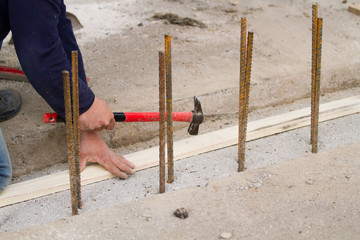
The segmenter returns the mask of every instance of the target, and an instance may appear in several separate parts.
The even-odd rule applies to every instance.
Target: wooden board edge
[[[357,15],[360,15],[360,4],[353,4],[355,5],[351,5],[348,7],[348,11]]]
[[[0,79],[7,80],[19,81],[24,82],[28,82],[28,80],[26,76],[22,74],[18,74],[14,73],[11,74],[7,73],[0,73]]]

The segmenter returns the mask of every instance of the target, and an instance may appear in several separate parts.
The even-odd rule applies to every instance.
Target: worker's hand
[[[113,152],[106,144],[98,131],[81,131],[80,156],[80,172],[85,168],[87,162],[96,162],[101,165],[110,172],[115,175],[123,179],[127,178],[127,174],[135,175],[134,167],[135,169],[135,165],[124,158],[124,157]]]
[[[80,115],[79,120],[79,126],[81,131],[94,131],[92,130],[100,131],[104,129],[110,130],[114,128],[115,124],[115,121],[113,113],[104,101],[96,97],[92,105],[87,111]]]

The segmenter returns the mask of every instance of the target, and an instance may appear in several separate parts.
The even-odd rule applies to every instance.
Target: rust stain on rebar
[[[317,11],[318,7],[317,4],[313,4],[312,7],[312,59],[311,80],[311,126],[310,141],[312,142],[314,131],[314,110],[315,112],[314,103],[314,98],[315,90],[314,92],[315,87],[316,69],[316,61],[317,41]]]
[[[168,162],[168,183],[172,183],[174,180],[174,174],[173,151],[173,126],[172,111],[173,113],[172,106],[172,86],[171,57],[171,36],[167,35],[165,35],[165,57],[166,79],[166,113],[168,117],[167,118],[167,150],[168,156],[167,154]]]
[[[245,101],[244,106],[242,117],[242,129],[243,127],[242,134],[242,151],[243,149],[242,156],[242,161],[239,162],[239,166],[238,170],[239,172],[244,170],[245,168],[245,151],[246,137],[247,127],[248,117],[249,101],[250,91],[251,69],[252,63],[253,41],[253,32],[249,32],[248,35],[247,46],[246,63],[244,94],[245,99],[243,100]]]
[[[247,47],[246,63],[245,82],[245,108],[243,118],[244,118],[243,122],[244,126],[243,125],[244,131],[244,142],[246,142],[247,123],[248,115],[249,104],[250,88],[251,72],[252,60],[253,44],[253,40],[254,36],[253,32],[249,32],[248,34]]]
[[[72,113],[72,106],[71,101],[69,71],[63,71],[62,73],[64,93],[65,118],[66,120],[66,131],[68,150],[68,160],[69,172],[70,182],[71,200],[72,214],[77,216],[78,212],[78,206],[76,198],[76,190],[75,167],[75,163],[74,140],[73,132]]]
[[[164,64],[165,58],[164,53],[160,51],[159,54],[159,186],[160,184],[159,190],[160,194],[165,192],[165,135],[166,131],[165,116],[165,96],[166,92],[165,85],[165,73]]]
[[[245,154],[244,129],[243,119],[246,101],[245,89],[246,73],[246,36],[247,22],[246,18],[241,18],[241,28],[240,51],[240,81],[239,88],[239,111],[238,116],[239,114],[238,124],[239,126],[238,131],[238,160],[239,166],[238,171],[244,171]]]
[[[74,140],[75,162],[75,168],[76,190],[76,199],[79,210],[82,206],[81,197],[81,188],[80,165],[80,141],[79,118],[79,84],[78,61],[78,51],[72,51],[72,74],[73,106],[72,108],[73,112],[73,127],[74,135],[73,133]]]
[[[317,33],[316,40],[317,44],[316,53],[316,73],[315,77],[314,94],[314,118],[313,122],[314,124],[313,128],[312,145],[312,152],[317,154],[318,150],[318,129],[319,119],[320,91],[320,87],[321,65],[321,60],[322,38],[323,20],[322,18],[318,18],[317,23]]]

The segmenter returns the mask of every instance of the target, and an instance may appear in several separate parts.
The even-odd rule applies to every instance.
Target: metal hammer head
[[[202,111],[201,104],[197,97],[195,95],[194,98],[194,110],[190,111],[193,113],[193,118],[188,129],[188,133],[191,135],[196,135],[198,134],[199,126],[204,120],[204,116]]]

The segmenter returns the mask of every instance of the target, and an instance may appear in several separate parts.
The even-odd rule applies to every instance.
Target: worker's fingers
[[[121,171],[113,164],[109,164],[109,165],[103,167],[107,170],[116,176],[122,179],[126,179],[127,178],[127,174]]]
[[[115,120],[113,114],[113,113],[104,101],[96,97],[91,107],[85,112],[80,115],[79,120],[80,125],[79,123],[80,130],[85,131],[102,131],[100,130],[106,129],[110,130],[114,128],[115,124]]]
[[[104,162],[104,165],[103,165],[105,169],[106,169],[110,172],[116,176],[118,176],[120,178],[125,179],[127,178],[127,174],[119,169],[113,162],[114,161],[108,161]]]
[[[127,178],[127,174],[119,169],[111,160],[110,154],[105,154],[101,156],[97,156],[87,157],[81,158],[80,163],[80,171],[82,171],[85,169],[87,161],[88,162],[96,162],[101,165],[107,170],[116,176],[117,176],[120,178],[125,179]]]
[[[115,126],[115,119],[116,118],[112,117],[109,123],[105,128],[107,130],[112,130]]]
[[[99,132],[93,131],[82,131],[81,134],[80,157],[81,157],[80,163],[80,167],[81,171],[85,168],[86,162],[96,162],[101,165],[107,170],[113,174],[121,178],[127,178],[127,174],[135,174],[135,171],[132,169],[136,166],[128,161],[122,156],[113,152],[105,143],[102,138]]]
[[[115,153],[115,154],[120,162],[124,164],[132,169],[136,168],[135,167],[135,165],[131,162],[129,161],[124,157],[120,155]]]
[[[115,120],[114,118],[110,118],[108,119],[99,121],[99,122],[93,125],[90,125],[86,127],[85,131],[101,131],[105,129],[108,130],[112,130],[114,128],[115,124]],[[85,129],[80,129],[83,130]]]
[[[115,166],[123,172],[124,172],[128,174],[134,175],[135,173],[136,172],[132,169],[136,167],[135,166],[134,164],[127,160],[122,156],[115,153],[111,151],[110,155],[111,159]]]

